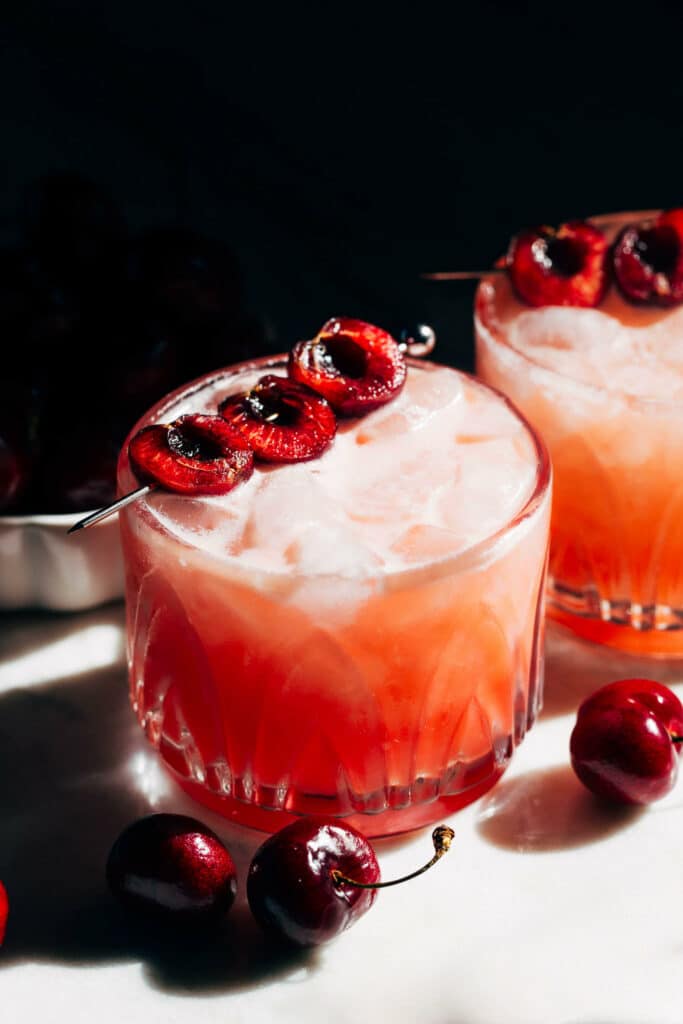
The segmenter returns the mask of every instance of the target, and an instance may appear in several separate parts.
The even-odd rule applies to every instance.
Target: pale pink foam
[[[450,556],[502,529],[529,499],[537,482],[538,454],[527,428],[500,397],[450,368],[425,365],[410,368],[405,388],[394,401],[365,417],[343,422],[331,447],[321,458],[305,463],[256,469],[251,479],[226,496],[189,499],[159,492],[147,499],[148,510],[165,530],[192,546],[261,570],[307,574],[330,573],[343,578],[356,579]],[[248,389],[264,370],[237,378],[221,379],[184,396],[162,411],[164,421],[189,411],[215,412],[218,402],[228,394]]]

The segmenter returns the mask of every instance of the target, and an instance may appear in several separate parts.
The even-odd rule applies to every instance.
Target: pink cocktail
[[[226,496],[184,497],[157,490],[120,513],[126,571],[131,699],[142,726],[183,785],[199,800],[242,823],[273,831],[292,815],[318,812],[346,817],[370,835],[398,832],[428,822],[480,795],[498,778],[538,711],[541,693],[544,578],[549,525],[550,473],[546,450],[506,400],[476,381],[445,367],[410,363],[405,388],[394,401],[362,418],[342,421],[335,441],[323,457],[299,464],[262,468]],[[223,397],[249,388],[264,372],[287,373],[281,360],[261,360],[206,377],[160,403],[137,426],[169,420],[187,412],[214,412]],[[119,488],[125,492],[136,486],[124,449],[119,468]]]
[[[683,326],[683,306],[638,305],[624,298],[614,283],[596,308],[548,306],[532,309],[517,298],[506,275],[500,275],[481,282],[476,303],[477,369],[482,379],[508,394],[543,436],[549,448],[555,473],[549,578],[549,613],[589,638],[637,652],[683,656]],[[641,213],[594,219],[612,241],[623,226],[649,216]]]

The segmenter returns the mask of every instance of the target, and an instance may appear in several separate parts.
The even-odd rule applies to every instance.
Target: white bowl
[[[41,608],[62,611],[75,611],[93,607],[122,596],[124,581],[119,538],[118,516],[114,515],[94,526],[69,535],[68,529],[89,513],[20,516],[0,515],[0,609]]]

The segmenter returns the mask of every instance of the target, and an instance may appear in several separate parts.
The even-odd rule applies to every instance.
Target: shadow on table
[[[236,904],[217,933],[186,941],[170,932],[143,932],[126,918],[108,892],[103,874],[108,852],[119,831],[134,818],[153,811],[168,810],[197,815],[197,808],[163,770],[143,737],[128,705],[123,650],[123,607],[111,606],[85,615],[66,617],[46,615],[9,616],[0,622],[0,874],[9,894],[10,914],[0,969],[25,961],[45,961],[77,966],[141,960],[148,983],[173,993],[215,993],[242,989],[309,972],[316,966],[315,954],[271,946],[252,918],[244,900],[244,881],[251,856],[264,837],[230,825],[203,809],[199,816],[226,840],[237,867],[240,891]]]
[[[478,816],[477,829],[482,838],[499,847],[523,853],[571,849],[597,841],[633,824],[642,813],[643,808],[611,805],[597,799],[579,782],[569,765],[558,765],[546,769],[533,771],[500,782],[481,803]]]
[[[547,717],[574,712],[583,700],[598,688],[617,679],[630,678],[650,678],[668,685],[683,681],[683,659],[660,659],[631,655],[606,646],[588,641],[578,637],[565,627],[548,621],[546,639],[545,682],[543,716]]]

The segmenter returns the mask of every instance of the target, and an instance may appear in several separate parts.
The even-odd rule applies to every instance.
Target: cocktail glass
[[[621,297],[615,284],[597,309],[559,308],[530,309],[517,300],[505,275],[484,278],[477,292],[475,315],[478,375],[486,382],[507,394],[529,419],[547,443],[553,463],[554,483],[548,599],[548,614],[585,637],[633,652],[665,656],[683,656],[683,327],[682,310],[634,306]],[[612,239],[623,225],[655,215],[631,213],[593,219]]]
[[[501,452],[511,452],[528,471],[529,488],[521,504],[494,531],[452,555],[443,552],[448,532],[424,527],[410,515],[417,488],[432,485],[436,501],[444,480],[431,479],[424,461],[399,477],[395,494],[383,504],[380,478],[375,489],[376,509],[350,499],[348,514],[380,538],[385,527],[400,530],[398,567],[378,562],[360,574],[345,566],[323,519],[314,533],[319,549],[304,564],[270,566],[268,551],[259,551],[253,524],[231,529],[231,501],[244,502],[247,491],[204,500],[156,492],[129,505],[120,515],[125,568],[131,700],[141,725],[183,787],[200,802],[242,824],[272,832],[296,815],[320,813],[343,817],[371,836],[401,832],[432,821],[478,797],[497,780],[536,715],[541,702],[544,585],[548,537],[551,476],[546,448],[506,399],[471,378],[457,374],[464,400],[489,408],[506,437],[468,435],[466,409],[458,437],[441,437],[442,445],[453,445],[452,476],[455,487],[457,444],[465,446],[469,466],[479,457],[495,476]],[[241,390],[265,372],[287,372],[282,357],[245,363],[202,379],[157,404],[134,429],[190,411],[214,411],[220,398]],[[383,446],[377,463],[387,480],[393,454],[411,443],[400,436],[402,416],[388,411],[373,436],[373,416],[341,425],[335,446],[346,442],[350,460],[367,458],[373,443]],[[268,510],[276,538],[288,488],[313,481],[327,455],[307,464],[256,469],[253,479],[276,474],[280,497]],[[119,488],[124,493],[136,485],[124,447],[119,466]],[[409,377],[421,385],[441,367],[410,362]],[[243,549],[255,543],[252,558]]]

